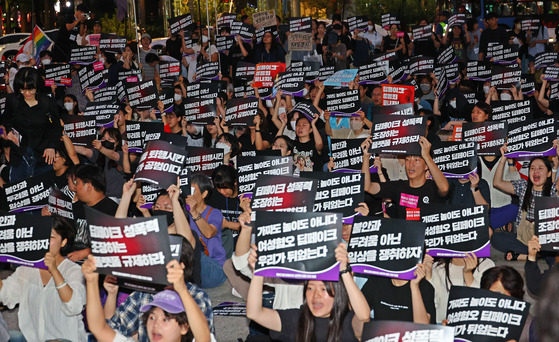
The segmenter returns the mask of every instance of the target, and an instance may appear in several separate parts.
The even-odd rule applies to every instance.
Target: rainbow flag
[[[40,62],[39,56],[40,52],[49,48],[53,43],[40,27],[35,26],[33,33],[27,39],[14,58],[14,61],[18,55],[22,53],[26,54],[30,58],[34,58],[37,64]],[[35,46],[35,54],[33,54],[33,49]]]

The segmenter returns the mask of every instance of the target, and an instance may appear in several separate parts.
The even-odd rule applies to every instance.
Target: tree
[[[435,0],[356,0],[356,5],[357,13],[361,13],[373,19],[375,23],[380,25],[382,14],[390,13],[398,15],[401,21],[406,25],[416,25],[421,19],[425,19],[429,22],[433,22],[435,12],[437,4]]]

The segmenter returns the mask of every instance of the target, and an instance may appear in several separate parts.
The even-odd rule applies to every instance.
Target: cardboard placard
[[[350,240],[348,244],[348,256],[354,272],[391,278],[406,279],[415,279],[414,273],[418,263],[422,263],[426,224],[418,221],[413,221],[357,216],[354,220]]]
[[[507,145],[508,151],[505,155],[508,158],[517,158],[555,155],[556,152],[553,146],[553,141],[557,136],[556,122],[554,118],[545,118],[537,120],[532,119],[513,125],[509,125]]]
[[[508,129],[508,124],[505,122],[487,121],[478,123],[470,122],[462,124],[462,140],[477,142],[477,154],[480,156],[500,156],[500,147],[504,145],[506,141]]]
[[[204,125],[209,123],[213,124],[217,112],[215,99],[205,99],[187,98],[183,100],[184,114],[185,118],[189,123],[194,124]]]
[[[412,32],[412,37],[415,42],[417,40],[422,41],[430,39],[433,33],[433,24],[427,24],[429,25],[413,27]]]
[[[84,46],[80,47],[71,49],[70,56],[70,64],[82,64],[84,65],[92,63],[96,60],[97,50],[97,46]]]
[[[189,13],[183,15],[172,18],[169,19],[169,29],[171,30],[171,34],[175,34],[178,35],[181,31],[186,30],[195,25],[193,22],[192,15]]]
[[[258,248],[258,259],[255,269],[255,275],[297,279],[308,279],[337,281],[339,277],[339,264],[336,260],[334,252],[339,242],[341,242],[342,224],[341,213],[287,213],[280,215],[271,212],[259,211],[256,214],[256,244]]]
[[[543,251],[551,251],[553,252],[559,250],[559,198],[543,196],[544,197],[535,197],[535,221],[534,225],[535,231],[535,235],[539,237],[539,242]]]
[[[343,87],[349,87],[349,83],[354,80],[358,72],[358,69],[345,69],[337,71],[332,75],[327,78],[324,82],[324,86]]]
[[[536,89],[535,86],[535,78],[534,74],[522,74],[521,77],[521,88],[523,95],[530,95],[534,93]]]
[[[516,62],[516,64],[504,65],[493,65],[491,75],[491,87],[496,87],[497,90],[509,90],[514,85],[518,89],[520,89],[521,74],[522,74],[520,67]]]
[[[477,171],[477,154],[476,152],[477,144],[471,141],[469,142],[441,141],[440,143],[433,146],[433,159],[437,166],[442,171],[446,178],[468,178],[469,175]]]
[[[359,116],[355,113],[361,109],[361,103],[358,89],[353,90],[341,89],[336,89],[326,88],[326,109],[334,116]]]
[[[508,101],[492,101],[492,120],[497,121],[506,121],[509,125],[521,122],[524,122],[529,119],[532,119],[532,106],[530,100],[512,100]]]
[[[313,37],[312,33],[306,32],[295,32],[290,34],[288,38],[288,51],[313,51]]]
[[[373,139],[369,152],[377,154],[379,153],[400,154],[417,155],[421,155],[421,148],[419,144],[419,138],[425,135],[426,129],[426,122],[425,118],[421,116],[393,115],[385,115],[373,117],[373,127],[371,131]]]
[[[121,36],[114,34],[102,33],[99,42],[99,48],[103,51],[107,50],[111,51],[118,52],[124,51],[127,41],[126,37]]]
[[[94,100],[96,102],[109,102],[114,103],[118,101],[119,101],[118,94],[119,94],[117,86],[113,86],[109,87],[105,87],[97,90],[98,91],[93,92]]]
[[[490,81],[492,73],[491,66],[492,66],[491,62],[481,61],[468,61],[467,64],[467,76],[469,80],[476,81]]]
[[[115,218],[85,206],[85,212],[89,228],[89,234],[91,238],[91,249],[96,261],[98,273],[104,274],[146,282],[167,285],[167,273],[166,266],[171,259],[170,245],[166,219],[164,216],[159,216],[144,218]]]
[[[487,58],[492,59],[493,62],[497,64],[510,64],[515,63],[519,57],[519,45],[515,44],[510,44],[505,46],[505,45],[497,43],[489,43],[487,49]]]
[[[162,122],[154,121],[148,122],[150,121],[134,121],[126,120],[125,124],[126,130],[126,139],[130,152],[137,153],[141,153],[144,149],[147,143],[155,140],[159,140],[164,129],[164,125]]]
[[[252,80],[254,76],[256,68],[256,64],[247,62],[241,61],[237,63],[237,67],[235,73],[235,78],[237,78],[245,80]]]
[[[376,115],[414,115],[413,103],[405,103],[403,104],[392,105],[384,106],[374,106],[370,107],[373,118]]]
[[[50,188],[50,192],[48,202],[48,209],[51,214],[55,214],[68,219],[74,220],[73,205],[72,199],[64,193],[55,185]]]
[[[67,86],[67,85],[71,86],[72,82],[71,77],[71,64],[52,64],[43,66],[45,73],[45,86],[50,81],[54,82],[58,86]]]
[[[26,266],[46,269],[44,262],[44,256],[49,251],[50,239],[53,222],[53,218],[36,215],[20,214],[13,214],[0,216],[0,262],[6,262]]]
[[[232,36],[217,36],[215,40],[216,41],[215,45],[218,52],[222,52],[229,51],[229,50],[235,43],[235,38]]]
[[[188,96],[192,98],[202,98],[206,99],[211,98],[216,98],[220,92],[226,91],[227,84],[226,81],[205,80],[203,79],[198,82],[193,84],[190,84],[186,86]]]
[[[470,287],[458,286],[453,285],[450,290],[447,309],[448,326],[454,327],[455,341],[471,341],[490,342],[519,340],[529,312],[530,304],[524,301],[492,291]]]
[[[104,69],[100,70],[95,70],[93,64],[89,64],[83,66],[78,72],[78,76],[80,81],[81,87],[82,92],[85,92],[89,87],[92,91],[96,90],[105,86],[104,73]]]
[[[225,120],[228,126],[249,126],[253,125],[254,118],[257,114],[259,104],[259,100],[255,98],[239,98],[235,99],[227,100],[227,106],[225,114]]]
[[[379,84],[385,82],[387,82],[387,78],[389,74],[389,61],[382,61],[374,62],[370,64],[361,65],[358,70],[359,80],[359,84]]]
[[[223,26],[230,27],[232,22],[236,20],[237,15],[234,13],[222,13],[219,16],[218,20],[217,18],[217,25],[220,27],[225,27]]]
[[[134,181],[139,182],[145,182],[157,185],[162,188],[167,189],[171,184],[176,184],[178,175],[181,175],[186,159],[187,154],[183,149],[160,140],[155,140],[148,143],[145,150],[140,159],[138,167],[136,171]]]
[[[415,86],[404,85],[382,84],[382,96],[383,106],[400,104],[407,103],[414,103]]]
[[[119,113],[120,109],[120,105],[109,102],[103,103],[93,102],[89,102],[86,106],[83,115],[85,117],[90,117],[95,116],[96,125],[103,127],[113,127],[114,116]]]
[[[364,139],[331,139],[331,156],[334,160],[335,165],[332,172],[359,173],[360,174],[363,160],[363,152],[360,146],[363,143]],[[370,172],[376,172],[376,168],[372,165],[374,160],[374,156],[370,156],[369,163],[370,161]]]
[[[290,18],[289,23],[289,32],[291,32],[291,34],[299,32],[310,33],[312,32],[312,18],[310,17],[298,17],[296,18]]]
[[[261,175],[291,176],[293,172],[293,163],[292,158],[288,156],[284,157],[278,156],[255,156],[246,157],[240,156],[237,158],[238,172],[238,190],[240,194],[247,194],[252,195],[257,180],[260,174]]]
[[[223,164],[223,160],[224,156],[223,149],[206,147],[201,147],[187,146],[186,149],[188,156],[185,162],[184,168],[188,169],[188,171],[192,173],[197,172],[201,172],[207,176],[211,177],[215,168]]]
[[[367,29],[368,24],[368,20],[367,16],[352,16],[347,19],[348,24],[351,32],[355,31],[357,29],[362,31],[366,31]]]
[[[251,205],[252,210],[282,211],[283,212],[312,212],[314,204],[318,181],[314,180],[295,177],[259,174],[254,189]]]
[[[80,116],[72,115],[67,117],[64,126],[64,130],[74,145],[92,147],[92,141],[96,139],[97,135],[96,123],[96,119],[90,116]]]
[[[158,97],[158,93],[156,85],[154,80],[145,81],[145,82],[126,84],[126,91],[129,104],[132,108],[143,110],[148,110],[157,107]]]
[[[311,102],[307,101],[303,101],[298,103],[294,106],[290,112],[300,112],[298,113],[305,115],[311,122],[314,118],[314,115],[320,115],[321,111],[314,106]]]
[[[285,72],[285,63],[260,63],[256,65],[252,86],[256,88],[265,87],[272,87],[274,83],[274,80],[277,74]]]
[[[30,177],[22,181],[7,183],[4,187],[9,212],[19,212],[30,211],[40,209],[44,206],[48,205],[48,199],[52,182],[54,178],[54,171],[50,171],[36,176]]]
[[[300,97],[302,97],[305,86],[305,72],[285,72],[277,75],[277,77],[274,83],[274,88],[278,90],[282,90],[285,95],[290,95]]]
[[[256,12],[252,14],[252,21],[255,28],[258,29],[265,27],[271,26],[275,26],[277,24],[275,10],[270,10],[268,11]]]
[[[384,321],[374,320],[364,324],[362,337],[362,341],[367,342],[454,342],[454,335],[453,328],[445,326],[437,325],[418,324],[411,322],[397,321]]]

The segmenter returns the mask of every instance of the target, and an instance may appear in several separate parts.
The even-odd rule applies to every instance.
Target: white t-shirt
[[[197,60],[201,50],[201,46],[200,45],[196,45],[191,48],[195,51],[195,53],[186,57],[188,64],[188,78],[189,82],[193,82],[195,81],[194,76],[195,72],[196,74]],[[211,57],[214,53],[218,53],[218,51],[215,45],[210,45],[209,49],[208,50],[208,55]]]

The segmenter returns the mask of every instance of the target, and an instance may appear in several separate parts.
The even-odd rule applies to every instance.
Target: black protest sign
[[[448,81],[451,84],[457,83],[460,79],[460,75],[459,64],[457,63],[452,63],[454,64],[444,65],[445,74]]]
[[[370,107],[373,118],[376,115],[413,115],[414,113],[413,107],[413,103],[405,103],[403,104],[392,105],[384,106],[374,106]]]
[[[298,32],[303,32],[308,33],[312,32],[312,18],[310,17],[301,17],[299,18],[291,18],[289,21],[289,32],[293,33]]]
[[[218,79],[219,77],[220,67],[219,62],[206,62],[208,63],[203,63],[197,64],[196,73],[197,80],[198,79]]]
[[[485,257],[490,257],[490,247],[488,229],[489,224],[488,215],[488,209],[485,205],[469,206],[446,205],[442,206],[430,206],[421,212],[421,219],[427,226],[425,233],[425,244],[427,251],[426,253],[434,257],[465,257],[467,253],[474,253],[478,258]]]
[[[246,41],[251,41],[254,34],[254,27],[243,22],[237,21],[235,21],[231,23],[231,35],[237,35],[241,36],[242,39]]]
[[[239,61],[235,72],[235,76],[236,80],[238,78],[244,80],[251,80],[253,79],[256,67],[256,64],[247,62]]]
[[[256,41],[257,43],[261,43],[263,38],[264,34],[268,32],[272,33],[273,39],[278,39],[274,37],[278,37],[277,26],[273,25],[275,26],[270,26],[264,27],[257,29],[255,33]]]
[[[238,189],[240,194],[252,194],[259,175],[265,175],[290,176],[293,172],[293,163],[292,158],[288,156],[284,157],[278,156],[260,156],[255,156],[246,157],[238,156],[237,158],[238,172]]]
[[[91,249],[96,261],[98,273],[158,284],[167,285],[167,274],[166,265],[171,259],[170,246],[166,218],[162,216],[143,218],[117,218],[107,215],[85,206],[85,212],[88,224],[91,241]]]
[[[418,263],[422,263],[423,255],[423,249],[426,225],[418,221],[414,221],[356,216],[354,220],[350,240],[348,244],[348,255],[353,271],[357,273],[410,280],[415,278],[414,273]]]
[[[105,82],[103,76],[104,76],[103,69],[98,69],[94,68],[94,64],[89,64],[84,66],[78,71],[78,75],[80,82],[82,91],[85,92],[88,88],[93,91],[105,86]]]
[[[103,51],[113,51],[118,53],[123,52],[127,43],[127,38],[119,35],[105,33],[101,33],[101,36],[99,42],[99,49]]]
[[[534,74],[522,74],[521,77],[521,90],[523,95],[530,95],[534,93],[536,89],[535,86],[535,78]]]
[[[320,110],[316,108],[313,104],[307,101],[303,101],[298,103],[294,106],[290,112],[297,112],[304,115],[311,121],[314,119],[314,115],[320,115]]]
[[[70,115],[65,119],[64,126],[64,130],[74,145],[92,147],[92,141],[96,139],[97,133],[96,124],[96,120],[94,117],[82,116]]]
[[[360,173],[356,173],[346,174],[342,173],[306,172],[301,172],[301,177],[318,180],[318,185],[313,212],[338,212],[343,214],[343,223],[352,224],[354,218],[357,214],[354,209],[358,206],[359,203],[364,202],[364,176]]]
[[[215,99],[206,99],[188,98],[183,100],[184,115],[186,120],[191,124],[198,124],[202,125],[209,124],[213,124],[217,112]]]
[[[97,50],[97,46],[82,46],[84,47],[72,48],[70,54],[70,64],[90,64],[96,60]]]
[[[392,52],[388,52],[375,54],[373,57],[373,61],[375,62],[382,61],[386,60],[391,62],[396,61],[399,59],[399,58],[396,52],[394,51]]]
[[[467,102],[471,109],[472,108],[479,102],[477,94],[475,91],[463,91],[463,94]]]
[[[68,196],[64,193],[55,185],[50,188],[50,192],[48,200],[48,209],[50,213],[73,220],[74,219],[73,206],[73,199]]]
[[[492,71],[491,68],[492,64],[490,62],[474,61],[467,62],[467,66],[466,70],[468,79],[475,81],[487,81],[491,80]]]
[[[140,159],[134,180],[154,184],[162,188],[166,189],[171,185],[176,183],[177,178],[181,173],[186,160],[187,153],[183,149],[160,140],[155,140],[148,143],[145,150]]]
[[[141,153],[145,147],[148,142],[159,139],[164,129],[164,125],[162,122],[154,121],[148,122],[150,121],[134,121],[126,120],[125,124],[126,130],[126,139],[130,152]]]
[[[72,86],[71,65],[69,64],[52,64],[43,66],[45,73],[45,86],[49,86],[55,84],[61,86]]]
[[[342,225],[341,213],[292,213],[279,215],[273,212],[257,211],[255,223],[256,229],[256,238],[255,242],[258,248],[258,258],[255,269],[255,275],[273,277],[337,281],[339,277],[339,264],[336,260],[334,251],[341,241]]]
[[[318,79],[323,82],[335,73],[335,67],[333,66],[328,66],[324,67],[321,67],[319,70]]]
[[[360,146],[365,139],[331,139],[331,156],[334,160],[335,165],[332,171],[333,172],[360,173],[363,160],[363,152]],[[370,156],[370,171],[374,173],[375,169],[373,165],[372,167],[373,156]]]
[[[390,25],[394,24],[399,26],[400,22],[395,14],[386,13],[388,14],[383,14],[381,17],[381,24],[383,28],[388,29]]]
[[[555,155],[556,152],[553,146],[553,140],[557,138],[556,131],[555,118],[545,118],[537,120],[529,120],[513,125],[509,125],[507,145],[508,152],[504,155],[508,158],[517,158]]]
[[[20,214],[14,214],[0,216],[0,262],[4,262],[46,269],[44,262],[45,255],[49,250],[51,232],[53,224],[53,218],[36,215]]]
[[[297,96],[299,97],[303,96],[303,91],[305,88],[305,72],[286,72],[278,74],[274,83],[274,87],[278,90],[282,90],[285,95]]]
[[[159,93],[159,100],[163,103],[164,109],[162,110],[166,113],[168,113],[173,112],[174,106],[174,101],[175,89],[170,87],[166,87],[168,88],[162,88],[160,92]],[[158,108],[155,112],[161,114]]]
[[[304,72],[305,76],[306,82],[312,82],[318,78],[320,70],[320,62],[316,61],[305,61],[301,62],[299,61],[292,61],[289,70],[290,71]]]
[[[110,87],[106,87],[99,89],[93,93],[95,102],[113,102],[113,103],[118,101],[118,87],[116,86],[112,86]]]
[[[346,88],[336,89],[330,88],[326,88],[326,109],[334,116],[354,116],[355,113],[361,109],[361,103],[358,89],[353,90],[349,90]]]
[[[542,80],[555,81],[559,81],[559,67],[553,66],[548,66],[550,67],[546,67],[544,71],[544,75],[541,76]]]
[[[497,90],[508,90],[513,86],[520,90],[521,73],[522,74],[519,64],[512,64],[510,65],[493,65],[492,69],[491,78],[491,87],[496,87]]]
[[[120,105],[109,102],[102,103],[94,102],[89,102],[86,106],[83,115],[85,117],[90,117],[94,116],[96,121],[96,126],[113,127],[114,116],[119,113],[120,109]]]
[[[559,82],[551,82],[550,85],[550,91],[549,100],[555,100],[559,99]]]
[[[477,154],[480,156],[500,156],[500,147],[504,145],[506,141],[508,129],[508,125],[506,122],[486,121],[484,122],[467,122],[462,125],[462,132],[463,140],[477,142]]]
[[[119,71],[118,76],[118,80],[123,82],[126,83],[136,83],[141,81],[141,77],[142,71],[141,69],[134,69],[130,70],[124,71]]]
[[[535,69],[539,69],[547,67],[552,66],[558,62],[559,62],[559,53],[557,52],[541,52],[543,53],[538,53],[535,57]]]
[[[254,118],[257,114],[259,101],[257,98],[238,98],[236,99],[231,99],[227,101],[227,106],[225,114],[225,120],[228,126],[242,126],[253,125]]]
[[[519,45],[515,44],[505,45],[497,43],[489,43],[487,50],[487,58],[491,58],[494,63],[499,64],[510,64],[516,62],[519,56]]]
[[[455,54],[453,46],[449,46],[441,52],[438,56],[436,60],[436,63],[440,65],[450,64],[456,62],[457,58]]]
[[[192,173],[197,172],[201,172],[207,176],[211,177],[214,170],[219,166],[223,164],[223,160],[224,156],[223,149],[206,147],[201,147],[187,146],[186,149],[188,156],[185,162],[184,168],[188,169],[188,171]]]
[[[42,207],[48,204],[48,198],[50,193],[50,189],[54,175],[54,171],[50,171],[39,175],[28,178],[22,181],[9,183],[4,186],[8,208],[9,212],[17,212],[30,211],[43,208]]]
[[[225,91],[228,83],[224,81],[206,80],[203,79],[198,82],[186,86],[188,96],[192,98],[197,98],[197,97],[206,99],[209,98],[216,98],[220,92]]]
[[[434,62],[435,62],[434,58],[421,56],[411,57],[408,72],[408,74],[413,75],[427,75],[433,72],[434,66]]]
[[[474,142],[465,142],[443,141],[433,146],[434,161],[440,170],[442,171],[446,178],[468,178],[469,175],[477,171],[477,155],[476,150],[477,144]]]
[[[413,27],[412,32],[412,36],[414,41],[419,40],[426,40],[430,39],[433,33],[432,30],[433,25],[431,24],[427,24],[429,25]]]
[[[389,76],[391,76],[393,80],[393,84],[399,82],[404,79],[406,75],[405,75],[407,67],[407,65],[402,61],[397,60],[393,61],[389,61]]]
[[[5,83],[5,76],[7,72],[6,67],[6,62],[0,62],[0,89],[4,89],[6,84]]]
[[[373,138],[369,152],[377,154],[380,153],[397,154],[420,155],[421,151],[419,143],[419,138],[425,135],[426,129],[426,122],[425,118],[421,116],[393,115],[380,115],[373,118],[373,127],[371,132]]]
[[[246,317],[246,303],[223,302],[212,308],[213,314],[215,316],[233,316]]]
[[[218,20],[217,18],[217,25],[220,27],[227,26],[225,27],[230,27],[232,22],[234,22],[236,19],[237,15],[234,13],[222,13],[219,16]]]
[[[435,90],[438,95],[438,98],[441,99],[450,85],[449,81],[446,75],[446,70],[444,66],[439,66],[434,69],[434,73],[435,77],[438,81]]]
[[[348,18],[348,23],[350,31],[355,31],[356,29],[364,31],[368,30],[367,29],[368,24],[368,20],[367,16],[353,16]]]
[[[521,30],[523,31],[527,31],[529,30],[534,31],[538,31],[538,30],[540,26],[540,19],[522,19],[521,22]]]
[[[529,119],[532,119],[532,106],[530,100],[512,100],[508,101],[492,101],[492,120],[497,121],[506,121],[509,125],[521,122],[524,122]]]
[[[535,222],[534,227],[535,231],[535,235],[539,237],[539,241],[542,250],[555,252],[555,251],[559,250],[559,198],[543,196],[543,197],[535,197]]]
[[[530,304],[519,299],[489,290],[453,285],[450,290],[447,309],[447,326],[454,327],[454,333],[456,341],[497,342],[515,340],[519,340],[530,309]]]
[[[5,109],[6,103],[6,94],[2,94],[4,95],[0,95],[0,114],[3,114]]]
[[[451,30],[453,26],[459,26],[462,28],[466,23],[466,14],[462,13],[458,13],[460,14],[455,14],[451,16],[448,20],[448,26]]]
[[[288,212],[312,212],[314,204],[318,181],[314,180],[295,177],[259,174],[257,179],[252,197],[251,208],[255,210],[281,211]]]
[[[168,56],[160,56],[159,71],[159,75],[161,79],[162,83],[173,83],[176,77],[178,77],[180,73],[180,62],[172,57]]]
[[[235,38],[232,36],[217,36],[216,39],[215,45],[219,53],[220,52],[224,52],[229,50],[235,43]]]
[[[169,19],[169,29],[171,30],[171,34],[178,35],[182,30],[186,30],[190,27],[193,26],[193,20],[191,14],[189,13],[190,14],[186,14]]]
[[[129,105],[133,108],[143,110],[148,110],[156,107],[158,100],[158,94],[157,87],[154,80],[144,81],[146,82],[134,83],[130,83],[126,84],[126,91]]]
[[[141,208],[151,209],[153,206],[155,201],[160,194],[166,190],[156,185],[142,182],[141,185],[141,193],[145,200],[145,204]],[[187,169],[183,169],[179,177],[179,185],[181,194],[186,197],[191,194],[189,183],[189,174]]]
[[[126,90],[122,81],[118,81],[116,85],[117,91],[117,99],[121,102],[123,102],[128,99],[127,98],[126,94]]]
[[[379,84],[387,81],[387,78],[389,74],[389,61],[379,61],[369,64],[361,65],[358,72],[359,80],[359,84]]]
[[[375,320],[364,324],[362,336],[362,341],[371,342],[454,342],[454,335],[453,328],[440,325],[417,324],[412,322],[394,321],[383,321]]]

